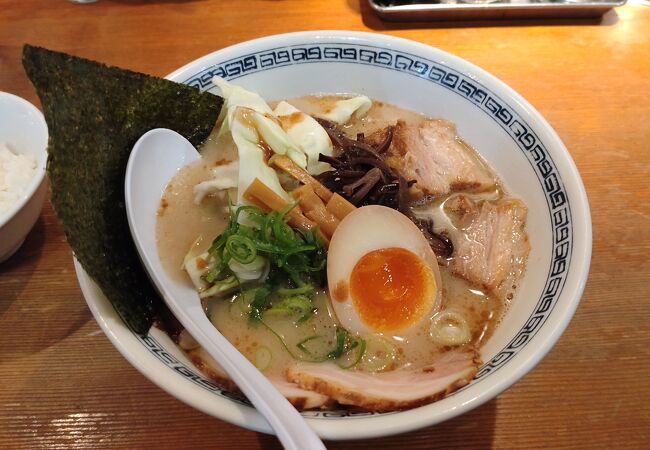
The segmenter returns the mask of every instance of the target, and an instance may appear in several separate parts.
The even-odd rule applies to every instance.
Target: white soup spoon
[[[326,449],[323,444],[301,415],[258,369],[239,352],[213,325],[206,316],[197,292],[188,284],[173,280],[166,273],[159,258],[156,241],[156,216],[162,193],[170,180],[181,167],[199,158],[198,152],[184,137],[169,129],[154,129],[144,134],[134,146],[127,165],[125,181],[125,198],[129,226],[141,259],[150,277],[173,314],[195,339],[222,367],[256,408],[267,420],[286,450]]]

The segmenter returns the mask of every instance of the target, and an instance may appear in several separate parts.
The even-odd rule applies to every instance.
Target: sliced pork
[[[187,351],[188,356],[194,365],[213,382],[222,388],[230,392],[242,393],[241,392],[235,383],[231,380],[229,376],[213,358],[201,347],[198,347]]]
[[[333,400],[326,396],[314,391],[303,389],[296,384],[276,377],[274,377],[269,379],[284,397],[285,396],[294,407],[299,410],[309,410],[322,408],[326,408],[334,403]]]
[[[297,410],[306,410],[326,407],[334,403],[330,398],[317,392],[303,389],[297,385],[279,377],[268,378],[280,392]],[[241,394],[240,390],[216,361],[201,347],[197,347],[187,351],[193,364],[213,382],[227,391]]]
[[[460,232],[454,242],[455,252],[451,267],[454,273],[475,284],[501,295],[506,295],[514,289],[525,268],[525,264],[530,248],[527,236],[524,230],[528,208],[519,199],[502,199],[497,201],[483,200],[473,200],[470,196],[458,195],[445,202],[445,210],[454,224]]]
[[[426,119],[416,126],[399,120],[394,128],[392,142],[386,154],[386,162],[408,180],[416,180],[416,186],[423,194],[438,196],[457,191],[483,192],[494,189],[497,181],[495,176],[487,166],[477,155],[474,150],[461,140],[457,135],[456,126],[451,122],[441,119]]]
[[[423,368],[415,369],[409,368],[380,373],[366,373],[358,371],[342,369],[332,363],[299,363],[287,370],[287,378],[304,389],[316,391],[345,405],[351,405],[374,411],[400,410],[420,406],[437,400],[469,383],[474,376],[480,363],[479,355],[474,348],[451,349],[442,355],[433,363]]]

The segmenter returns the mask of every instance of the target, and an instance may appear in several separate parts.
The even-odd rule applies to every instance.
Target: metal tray
[[[371,7],[382,19],[396,21],[410,21],[464,19],[507,19],[524,18],[528,19],[543,18],[590,18],[599,17],[612,8],[624,5],[627,0],[419,0],[368,0]]]

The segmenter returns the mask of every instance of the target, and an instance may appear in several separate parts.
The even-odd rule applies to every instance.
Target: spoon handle
[[[216,361],[220,364],[255,407],[266,418],[286,450],[315,450],[326,449],[323,443],[300,414],[263,374],[224,337],[208,319],[202,310],[197,314],[196,309],[187,310],[190,316],[186,322],[180,320],[190,333]]]

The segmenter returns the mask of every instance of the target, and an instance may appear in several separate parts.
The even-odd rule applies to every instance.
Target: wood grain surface
[[[582,175],[591,202],[593,225],[593,257],[587,288],[573,321],[552,351],[531,373],[502,395],[466,415],[420,431],[381,439],[327,443],[330,449],[531,448],[650,448],[650,59],[650,6],[630,4],[608,13],[602,20],[498,21],[447,23],[391,23],[378,20],[363,0],[202,0],[105,0],[78,6],[65,0],[0,0],[0,89],[39,103],[19,61],[23,43],[45,46],[160,76],[206,53],[248,39],[281,32],[317,29],[367,30],[409,38],[447,50],[486,69],[516,89],[545,116],[568,147]],[[93,320],[80,291],[73,270],[70,250],[50,205],[46,204],[39,220],[18,254],[0,266],[0,449],[116,448],[121,449],[269,449],[280,448],[277,439],[220,422],[179,402],[144,378],[115,350]]]

